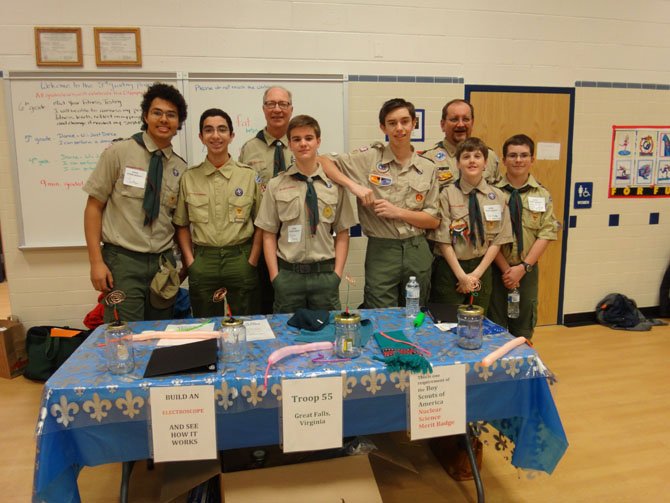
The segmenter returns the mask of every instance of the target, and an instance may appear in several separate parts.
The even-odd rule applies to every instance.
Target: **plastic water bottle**
[[[515,288],[512,290],[508,291],[507,302],[507,314],[508,318],[514,319],[519,318],[520,314],[520,294],[519,289]]]
[[[410,276],[409,281],[406,286],[406,318],[415,318],[419,312],[420,308],[420,288],[419,284],[416,280],[416,276]]]

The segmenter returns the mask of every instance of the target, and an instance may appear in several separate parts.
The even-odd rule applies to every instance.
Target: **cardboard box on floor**
[[[0,377],[9,379],[22,374],[27,362],[27,356],[25,348],[25,331],[23,326],[16,318],[10,318],[5,320],[0,320]]]

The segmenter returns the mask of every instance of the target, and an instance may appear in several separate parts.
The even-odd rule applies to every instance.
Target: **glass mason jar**
[[[459,347],[466,349],[479,349],[482,345],[482,336],[484,309],[476,305],[459,305],[457,312],[458,325],[457,330],[458,339],[457,343]]]
[[[220,361],[228,363],[235,363],[243,361],[246,357],[247,347],[246,328],[241,319],[236,319],[231,317],[222,319],[220,328],[219,345],[219,349]]]
[[[110,373],[115,374],[125,374],[131,372],[134,368],[134,357],[132,341],[131,337],[132,333],[127,324],[128,323],[117,321],[109,324],[106,329],[104,334],[105,338],[105,356],[107,367]]]
[[[361,340],[361,319],[359,314],[347,313],[343,312],[335,316],[335,330],[336,334],[335,343],[335,351],[336,355],[342,358],[354,358],[359,357],[362,351]]]

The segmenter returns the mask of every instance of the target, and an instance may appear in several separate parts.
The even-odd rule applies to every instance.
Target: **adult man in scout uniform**
[[[295,163],[287,170],[271,180],[263,198],[260,211],[255,223],[263,232],[264,255],[275,291],[274,312],[279,313],[293,312],[299,308],[335,310],[340,309],[339,286],[348,252],[349,238],[348,229],[356,223],[352,204],[345,190],[330,180],[316,161],[321,132],[317,120],[305,115],[300,115],[291,120],[288,130],[289,146],[295,157]]]
[[[334,157],[335,163],[327,159],[323,161],[324,169],[331,178],[348,189],[358,197],[359,216],[362,228],[368,239],[365,266],[364,304],[366,308],[379,308],[405,305],[404,288],[410,276],[416,276],[420,286],[420,302],[424,305],[429,293],[432,256],[425,238],[425,229],[433,229],[439,225],[437,202],[438,190],[433,163],[417,154],[411,144],[411,133],[416,123],[415,107],[404,99],[396,98],[385,102],[379,113],[380,130],[390,138],[387,146],[377,141],[369,147],[363,147],[349,154],[344,154]]]
[[[511,241],[512,235],[509,215],[504,195],[500,189],[488,185],[483,177],[489,149],[480,139],[472,137],[459,144],[456,153],[460,175],[459,180],[445,188],[439,195],[441,223],[432,236],[442,256],[436,260],[433,276],[431,298],[434,303],[461,304],[470,302],[469,296],[474,292],[477,296],[473,302],[486,310],[489,304],[492,290],[491,270],[490,266],[502,245]]]
[[[554,215],[552,199],[548,191],[530,173],[534,158],[534,141],[526,135],[520,134],[510,138],[503,144],[503,161],[507,170],[506,174],[497,186],[505,192],[511,215],[514,240],[502,246],[495,259],[496,267],[493,267],[493,294],[488,313],[490,319],[509,330],[514,335],[531,339],[537,320],[538,286],[538,269],[537,262],[551,241],[556,240],[559,224]],[[507,291],[517,287],[520,292],[520,316],[515,319],[507,317]]]
[[[90,274],[93,287],[99,291],[122,290],[127,298],[117,306],[120,319],[127,321],[135,321],[147,319],[170,319],[173,305],[152,306],[149,293],[151,282],[165,260],[174,265],[172,250],[174,231],[172,215],[176,206],[180,178],[186,167],[186,162],[172,150],[171,141],[186,119],[188,106],[178,90],[171,85],[156,83],[148,88],[141,103],[142,132],[128,139],[115,142],[103,152],[94,171],[84,186],[84,190],[89,194],[84,214],[84,226],[91,270]],[[113,319],[113,309],[106,305],[104,319],[107,323]]]
[[[231,158],[227,148],[234,138],[233,124],[229,115],[221,109],[207,109],[201,116],[199,124],[199,138],[207,149],[206,159],[200,165],[190,168],[181,179],[177,207],[173,219],[176,229],[176,239],[181,250],[184,266],[188,268],[189,290],[193,312],[195,317],[224,316],[224,303],[212,301],[214,292],[222,287],[227,289],[227,300],[234,315],[256,314],[257,310],[254,304],[258,282],[257,265],[260,253],[260,240],[252,245],[255,229],[253,225],[259,202],[255,173],[250,167],[240,164]]]
[[[450,100],[443,108],[440,126],[445,135],[444,139],[436,144],[432,149],[425,151],[422,155],[435,163],[437,170],[437,174],[440,190],[459,179],[458,161],[456,157],[456,149],[459,143],[471,137],[474,123],[474,108],[469,102],[461,99]],[[493,184],[499,180],[498,156],[489,148],[484,174],[484,178],[489,184]]]
[[[288,147],[287,128],[293,112],[292,95],[286,88],[274,86],[267,89],[263,95],[263,102],[262,106],[266,121],[266,127],[259,131],[256,136],[245,143],[240,151],[239,162],[250,166],[256,171],[256,179],[261,191],[261,196],[265,191],[270,180],[279,173],[285,171],[292,161],[291,153]],[[259,291],[260,313],[265,314],[272,313],[273,305],[273,289],[270,282],[265,260],[261,257],[258,269],[260,286]],[[260,246],[260,233],[258,237]]]

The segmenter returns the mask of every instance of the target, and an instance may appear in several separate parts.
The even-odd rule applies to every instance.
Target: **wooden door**
[[[536,158],[531,173],[551,192],[556,218],[563,223],[567,173],[569,168],[571,106],[574,95],[572,89],[538,88],[504,88],[488,87],[482,91],[473,86],[466,90],[466,98],[474,105],[475,115],[473,135],[481,138],[501,157],[501,174],[505,171],[502,161],[502,146],[505,140],[513,135],[523,133],[531,137],[536,142]],[[563,260],[562,245],[562,227],[558,233],[558,240],[550,245],[540,260],[538,325],[548,325],[562,322],[562,278],[561,273]],[[560,144],[558,160],[538,159],[537,145],[541,143]]]

